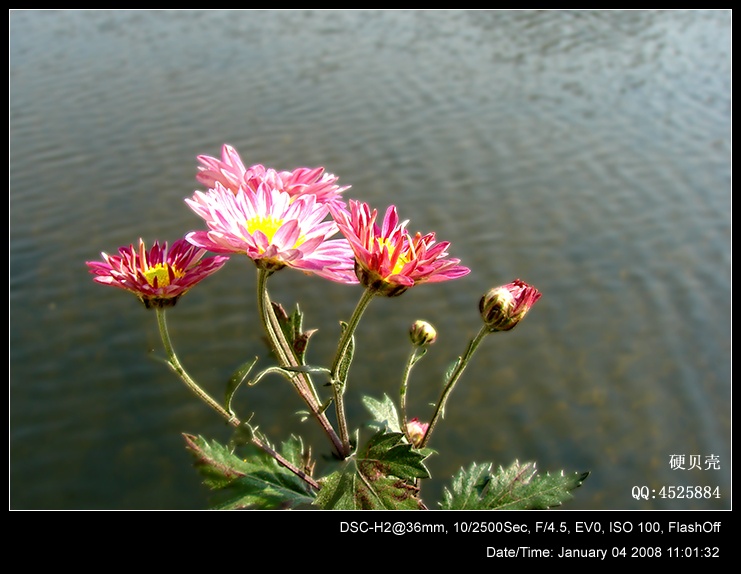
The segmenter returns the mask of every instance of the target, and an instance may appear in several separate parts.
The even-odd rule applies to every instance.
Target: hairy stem
[[[407,393],[409,376],[413,366],[424,354],[427,350],[414,347],[406,363],[402,377],[400,389],[400,400],[401,422],[402,431],[406,437],[409,443],[413,442],[410,437],[407,426],[408,426],[408,421],[406,397]]]
[[[166,320],[165,308],[160,307],[156,307],[156,312],[159,330],[168,360],[168,365],[181,379],[188,387],[193,392],[209,406],[226,419],[228,423],[236,427],[240,426],[240,421],[226,410],[194,381],[185,370],[181,364],[174,350],[167,325]]]
[[[267,288],[268,271],[258,269],[258,304],[260,317],[272,347],[283,367],[298,367],[300,364],[293,349],[286,339],[282,329],[273,309]],[[297,373],[291,379],[293,386],[309,408],[312,414],[330,439],[337,454],[340,458],[344,458],[350,454],[344,446],[323,410],[313,385],[308,374],[304,373]]]
[[[346,372],[340,374],[340,369],[343,364],[355,331],[364,312],[375,294],[369,289],[365,289],[351,317],[341,336],[332,366],[330,375],[332,383],[337,421],[344,452],[349,456],[351,449],[346,415],[344,405],[344,396],[346,381]]]
[[[465,353],[458,361],[447,382],[444,388],[426,432],[418,448],[424,448],[429,440],[431,434],[444,410],[445,405],[452,391],[479,345],[486,335],[490,333],[489,329],[484,325],[474,338],[470,341]]]
[[[209,406],[222,416],[229,424],[236,428],[242,424],[240,420],[225,409],[193,380],[181,364],[174,350],[167,325],[165,308],[155,306],[159,331],[167,356],[167,362],[170,367],[186,385],[193,392]],[[253,436],[250,442],[271,456],[280,464],[295,474],[316,490],[320,488],[317,482],[259,439]]]

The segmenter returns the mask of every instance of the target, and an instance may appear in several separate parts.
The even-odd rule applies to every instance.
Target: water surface
[[[722,11],[349,11],[11,11],[9,22],[9,433],[10,507],[14,509],[199,509],[207,506],[207,495],[183,446],[182,431],[227,440],[228,431],[218,417],[195,400],[156,357],[161,350],[154,316],[127,293],[94,285],[83,262],[138,240],[174,240],[202,224],[183,202],[195,189],[196,154],[218,155],[224,141],[236,146],[247,164],[260,163],[280,169],[321,165],[339,176],[349,195],[383,210],[392,202],[414,230],[435,231],[474,272],[462,280],[416,288],[395,299],[373,301],[360,328],[347,409],[354,426],[368,417],[358,400],[362,394],[394,396],[408,348],[406,330],[414,319],[425,318],[438,328],[440,339],[414,371],[409,398],[413,416],[429,417],[445,370],[478,329],[477,300],[488,288],[519,277],[538,287],[544,296],[518,329],[488,339],[453,396],[431,445],[441,453],[428,461],[433,477],[422,494],[433,509],[452,473],[474,461],[507,465],[516,459],[536,461],[541,471],[592,471],[568,509],[731,509],[731,12]],[[255,268],[236,259],[185,297],[170,314],[171,333],[183,362],[215,397],[239,363],[265,353],[255,316]],[[340,329],[360,295],[358,290],[288,271],[274,276],[270,292],[289,308],[299,301],[309,328],[319,328],[309,347],[313,362],[328,363]],[[266,380],[239,397],[239,409],[256,412],[262,429],[279,442],[287,432],[300,432],[323,448],[318,431],[292,415],[301,406],[283,380]],[[721,498],[681,500],[631,498],[632,486],[719,485]],[[718,457],[720,470],[705,468],[708,457]]]

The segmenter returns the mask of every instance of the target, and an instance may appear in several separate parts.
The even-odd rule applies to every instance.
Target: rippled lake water
[[[516,459],[536,461],[541,471],[592,471],[567,509],[730,509],[732,505],[731,296],[731,11],[11,11],[9,18],[9,469],[11,509],[201,509],[208,497],[184,447],[182,431],[227,440],[229,430],[157,360],[161,350],[154,316],[128,294],[94,284],[84,262],[143,238],[172,241],[202,224],[182,201],[196,190],[196,154],[217,155],[225,141],[237,147],[245,162],[281,168],[324,166],[352,188],[345,193],[382,210],[394,203],[413,230],[434,231],[473,272],[462,280],[418,287],[397,298],[373,301],[361,325],[347,401],[350,421],[359,426],[368,416],[358,399],[363,394],[394,396],[408,347],[406,328],[419,317],[438,327],[439,340],[414,370],[409,401],[413,415],[428,418],[445,370],[478,329],[477,299],[490,287],[520,277],[542,290],[543,297],[517,329],[488,339],[453,395],[430,446],[440,452],[428,461],[433,477],[422,494],[433,509],[452,473],[474,461],[507,465]],[[255,316],[255,268],[236,259],[185,297],[170,314],[171,333],[183,362],[215,397],[238,364],[265,352]],[[315,363],[329,362],[340,327],[360,297],[359,289],[285,271],[271,282],[272,295],[289,307],[298,301],[314,334],[309,351]],[[301,407],[283,380],[267,380],[239,395],[239,409],[255,412],[261,428],[280,442],[289,431],[319,442],[318,431],[292,414]],[[633,486],[717,485],[719,498],[636,500]]]

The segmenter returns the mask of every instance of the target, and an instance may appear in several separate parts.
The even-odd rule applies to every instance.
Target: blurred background
[[[259,163],[278,169],[323,166],[352,188],[344,193],[383,211],[393,203],[412,231],[434,231],[473,272],[464,279],[412,289],[398,298],[373,300],[359,329],[346,402],[352,427],[370,418],[359,397],[396,397],[412,322],[419,317],[437,326],[439,339],[413,371],[409,392],[410,417],[429,418],[446,369],[480,327],[477,302],[486,289],[521,277],[544,295],[517,329],[487,338],[455,392],[429,446],[436,449],[422,496],[434,509],[454,473],[473,462],[535,461],[541,472],[592,472],[565,509],[731,509],[732,503],[731,11],[355,11],[10,11],[9,17],[9,509],[204,509],[209,496],[184,447],[183,432],[226,441],[230,430],[164,366],[155,316],[128,293],[94,284],[84,262],[139,240],[171,242],[204,224],[182,201],[196,190],[197,154],[220,156],[222,143],[234,145],[247,165]],[[255,356],[270,365],[256,313],[254,264],[235,258],[183,298],[168,315],[173,342],[187,370],[219,399],[232,371]],[[299,302],[308,328],[318,328],[309,345],[309,360],[327,365],[361,290],[286,270],[271,278],[271,295],[290,310]],[[329,449],[317,426],[294,415],[303,406],[283,379],[269,378],[238,394],[236,407],[276,442],[300,432],[320,458]],[[633,487],[718,486],[717,498],[635,500]]]

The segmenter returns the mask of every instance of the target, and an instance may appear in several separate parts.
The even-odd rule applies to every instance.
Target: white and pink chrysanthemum
[[[229,258],[222,256],[202,258],[206,251],[181,238],[172,244],[169,250],[166,242],[161,245],[156,241],[148,252],[144,242],[141,238],[137,249],[133,244],[119,249],[119,255],[110,255],[102,253],[103,261],[90,261],[86,262],[96,282],[124,289],[133,293],[148,307],[165,307],[174,305],[181,296],[200,281],[219,270]]]
[[[400,222],[394,205],[388,207],[381,227],[376,223],[377,211],[371,210],[367,204],[350,199],[350,211],[330,206],[331,211],[341,231],[349,241],[355,256],[355,270],[362,285],[382,295],[394,296],[417,284],[447,281],[467,275],[471,270],[459,264],[460,259],[446,258],[449,242],[436,243],[434,233],[410,235],[406,228],[408,221]]]
[[[340,187],[337,183],[338,177],[326,172],[323,167],[310,168],[300,167],[291,171],[280,171],[258,164],[246,168],[236,150],[226,143],[222,148],[222,159],[200,154],[197,158],[201,165],[195,178],[210,189],[214,188],[217,182],[235,193],[241,188],[248,188],[255,192],[262,183],[266,183],[274,189],[286,192],[293,198],[309,194],[314,195],[318,203],[331,203],[344,207],[344,202],[340,194],[351,186]]]
[[[260,268],[272,272],[287,266],[341,283],[358,283],[353,271],[353,254],[347,239],[329,239],[339,232],[337,224],[327,217],[329,213],[328,206],[318,202],[313,194],[294,197],[263,182],[255,190],[245,187],[234,193],[219,182],[215,182],[214,187],[207,192],[196,191],[192,199],[185,200],[194,212],[205,220],[209,231],[194,231],[186,235],[187,240],[199,247],[216,253],[227,254],[244,253]]]

